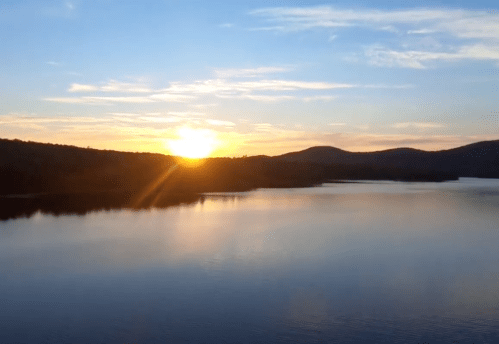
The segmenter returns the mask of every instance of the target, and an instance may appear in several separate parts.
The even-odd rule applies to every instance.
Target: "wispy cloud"
[[[149,96],[148,99],[150,99],[153,101],[174,102],[180,102],[182,103],[190,101],[196,98],[195,96],[191,95],[180,94],[162,93],[157,93],[159,94],[154,94]]]
[[[71,97],[45,98],[42,100],[59,103],[76,104],[90,104],[97,105],[115,103],[151,103],[156,101],[148,97],[136,97],[132,96],[128,97],[115,97],[93,96],[88,96],[86,97]]]
[[[326,28],[334,27],[339,28],[358,27],[367,25],[375,29],[387,31],[395,28],[391,25],[401,24],[424,25],[436,25],[441,30],[453,31],[458,23],[464,24],[459,31],[468,33],[466,35],[478,34],[485,26],[491,26],[493,32],[496,28],[498,15],[483,11],[470,11],[455,9],[431,9],[381,10],[367,9],[363,10],[341,9],[330,6],[321,6],[319,7],[290,7],[264,8],[251,11],[250,15],[262,17],[270,22],[279,23],[274,29],[281,27],[283,31],[301,31],[319,27]]]
[[[364,88],[379,89],[405,89],[412,88],[415,86],[411,84],[392,85],[384,84],[367,84],[369,85],[365,85],[359,86]]]
[[[220,24],[219,27],[222,28],[231,28],[235,25],[232,23],[222,23],[224,24]]]
[[[427,68],[427,63],[433,61],[456,61],[468,59],[479,60],[486,60],[499,61],[499,45],[491,45],[478,44],[474,45],[461,47],[458,51],[452,52],[443,52],[421,51],[412,50],[402,51],[398,51],[379,46],[373,46],[366,49],[365,54],[369,59],[369,63],[376,66],[391,67],[401,67],[417,69],[423,69]]]
[[[305,97],[301,99],[305,102],[322,101],[324,101],[325,102],[333,100],[337,98],[337,96],[327,95],[317,95],[319,96],[315,96]]]
[[[217,97],[222,98],[243,99],[247,99],[255,101],[264,102],[278,102],[296,99],[296,97],[289,95],[273,95],[251,94],[247,94],[229,95],[219,94],[221,95],[217,95]]]
[[[176,102],[183,103],[194,99],[195,97],[186,95],[164,94],[154,94],[147,96],[94,96],[72,97],[51,97],[43,98],[43,100],[57,103],[76,104],[103,105],[117,103],[133,103],[138,104],[162,102]]]
[[[146,122],[159,123],[177,123],[182,121],[183,120],[179,117],[172,116],[168,117],[152,116],[140,116],[142,117],[138,117],[138,119]]]
[[[272,124],[268,123],[257,123],[259,124],[254,124],[254,126],[255,130],[261,132],[265,132],[272,131],[274,128]]]
[[[251,11],[250,15],[263,18],[267,21],[277,25],[260,27],[260,29],[289,32],[293,32],[321,28],[327,30],[334,27],[334,33],[341,29],[346,30],[353,27],[395,33],[398,37],[404,33],[408,35],[441,35],[436,37],[445,37],[447,43],[444,49],[437,39],[432,37],[434,50],[428,51],[407,47],[403,50],[398,47],[383,47],[379,45],[373,45],[365,50],[365,54],[371,64],[376,66],[424,69],[429,61],[449,61],[466,60],[499,61],[499,16],[497,12],[456,9],[434,9],[424,8],[400,10],[348,9],[340,9],[330,6],[318,7],[290,7],[264,8]]]
[[[68,90],[68,92],[76,93],[101,91],[102,92],[128,93],[149,93],[153,91],[150,88],[142,84],[128,83],[119,82],[114,80],[111,80],[105,84],[99,86],[93,85],[73,83]]]
[[[431,34],[437,32],[434,30],[428,29],[424,29],[425,28],[421,29],[413,30],[409,30],[408,29],[407,34]]]
[[[108,121],[108,120],[102,118],[86,117],[45,117],[33,115],[13,114],[6,115],[0,116],[0,123],[5,124],[16,124],[21,125],[29,123],[43,124],[52,123],[58,124],[59,123],[102,123]]]
[[[168,115],[183,117],[197,117],[204,116],[207,114],[203,112],[191,111],[171,111],[167,113],[169,114]]]
[[[219,78],[238,78],[255,77],[259,77],[263,75],[270,74],[274,74],[286,72],[291,70],[290,68],[282,67],[258,67],[259,68],[225,69],[215,69],[215,75]]]
[[[217,126],[234,127],[236,124],[232,122],[228,121],[219,120],[211,119],[207,119],[205,120],[208,124],[212,125]]]
[[[396,123],[391,126],[392,128],[401,129],[411,128],[426,129],[438,128],[442,128],[446,127],[446,125],[442,123],[430,122],[403,122],[401,123]]]
[[[68,90],[68,92],[74,93],[85,92],[95,92],[99,90],[99,87],[92,85],[87,85],[83,84],[73,83]]]
[[[255,91],[283,91],[306,90],[325,90],[356,87],[355,85],[342,83],[316,82],[287,80],[275,80],[241,81],[232,81],[224,79],[213,79],[211,80],[205,80],[187,84],[183,83],[171,83],[170,87],[163,90],[164,92],[175,93],[216,94],[225,94],[229,95],[235,92],[248,93]]]
[[[191,106],[201,108],[214,105],[213,103],[195,104],[197,100],[206,101],[208,96],[224,99],[245,99],[260,102],[279,102],[300,99],[305,102],[320,101],[331,101],[338,96],[330,94],[319,94],[325,91],[365,87],[370,88],[404,88],[408,85],[364,85],[330,82],[263,78],[267,75],[289,71],[290,67],[263,66],[265,67],[234,69],[218,69],[214,71],[220,78],[201,80],[190,82],[170,82],[166,88],[154,89],[142,83],[126,83],[113,80],[99,84],[92,84],[72,83],[67,91],[72,94],[93,94],[68,97],[60,96],[42,98],[46,101],[71,104],[108,105],[119,103],[141,104],[165,102],[170,103],[187,103]],[[302,93],[307,93],[306,97]]]
[[[104,102],[97,102],[94,100],[88,99],[84,99],[85,97],[80,98],[78,97],[49,97],[45,98],[42,98],[42,100],[51,102],[69,104],[101,104]]]

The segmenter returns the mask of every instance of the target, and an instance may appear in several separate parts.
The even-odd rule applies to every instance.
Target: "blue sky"
[[[0,137],[120,150],[170,153],[169,142],[178,138],[180,127],[210,134],[217,143],[212,155],[277,154],[318,145],[330,145],[353,151],[367,151],[406,146],[430,150],[450,148],[473,142],[499,138],[499,5],[485,1],[405,1],[402,6],[393,2],[243,1],[4,1],[0,5]]]

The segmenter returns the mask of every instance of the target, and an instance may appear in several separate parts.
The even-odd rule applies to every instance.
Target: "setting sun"
[[[216,135],[212,130],[206,129],[194,129],[187,127],[179,128],[177,132],[179,139],[175,140],[169,140],[168,143],[170,150],[174,155],[192,159],[208,157],[217,144]]]

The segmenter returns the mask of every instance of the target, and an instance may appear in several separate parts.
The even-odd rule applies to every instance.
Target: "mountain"
[[[437,151],[426,151],[409,148],[400,148],[374,152],[349,152],[337,148],[321,146],[273,157],[275,159],[285,161],[305,161],[320,164],[350,166],[375,166],[379,168],[398,169],[414,169],[456,174],[461,177],[499,178],[499,140],[474,143],[453,149]]]
[[[387,180],[440,182],[447,180],[455,180],[459,177],[478,177],[499,178],[499,141],[482,142],[445,151],[431,152],[405,148],[366,153],[349,152],[333,147],[313,147],[305,150],[272,157],[262,155],[238,158],[203,158],[194,165],[181,158],[159,154],[110,151],[51,144],[0,139],[0,220],[31,215],[38,211],[56,214],[76,213],[81,214],[98,209],[163,207],[184,203],[197,202],[207,192],[244,191],[260,188],[278,188],[307,187],[337,180]]]

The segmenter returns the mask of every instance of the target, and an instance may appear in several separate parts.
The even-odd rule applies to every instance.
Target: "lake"
[[[208,194],[199,202],[164,209],[97,211],[81,216],[71,215],[55,216],[38,213],[31,217],[0,222],[0,343],[395,343],[499,343],[499,180],[462,178],[458,181],[439,183],[372,182],[329,184],[314,188],[286,189],[265,189],[240,193]]]

